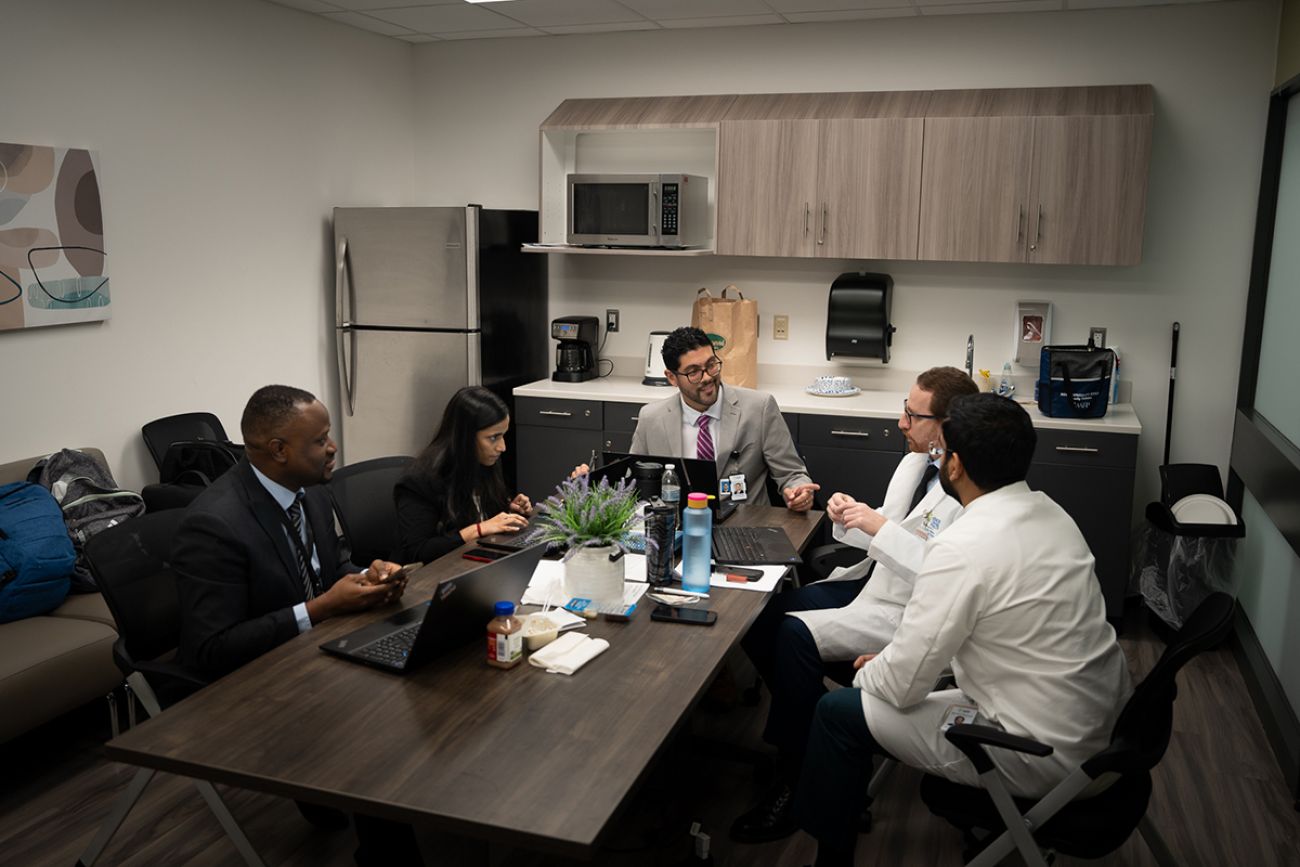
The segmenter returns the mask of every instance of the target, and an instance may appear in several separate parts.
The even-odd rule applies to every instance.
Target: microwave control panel
[[[674,236],[678,234],[679,195],[679,185],[675,183],[663,183],[661,190],[661,234],[667,236]]]

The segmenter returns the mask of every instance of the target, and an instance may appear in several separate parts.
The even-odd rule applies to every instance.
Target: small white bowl
[[[558,636],[558,626],[552,620],[541,613],[534,613],[524,618],[523,627],[521,631],[527,649],[530,653],[538,650],[555,640]]]

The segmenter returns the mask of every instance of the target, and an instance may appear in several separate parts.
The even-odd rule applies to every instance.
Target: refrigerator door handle
[[[345,236],[340,239],[336,253],[336,278],[335,282],[336,304],[336,328],[342,328],[350,327],[355,319],[354,300],[351,296],[349,274],[349,250],[347,237]]]
[[[467,385],[475,386],[482,385],[481,352],[481,336],[479,332],[470,332],[467,336],[466,346],[467,352]]]
[[[464,248],[466,276],[466,328],[472,331],[480,328],[479,289],[479,219],[481,207],[476,205],[466,206],[465,222],[465,241]]]
[[[355,404],[355,366],[349,360],[355,357],[357,334],[348,323],[336,329],[340,379],[346,403],[347,414],[353,417]]]

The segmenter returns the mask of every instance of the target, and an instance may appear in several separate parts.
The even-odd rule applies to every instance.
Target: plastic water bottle
[[[709,591],[711,571],[711,546],[712,514],[708,506],[708,496],[702,493],[690,493],[688,497],[687,506],[683,514],[683,528],[682,589],[689,592],[704,593]]]
[[[666,464],[661,479],[660,497],[665,504],[671,506],[675,509],[680,510],[680,500],[681,494],[680,481],[673,464]]]

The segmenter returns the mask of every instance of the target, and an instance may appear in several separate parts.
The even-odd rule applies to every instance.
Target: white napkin
[[[532,654],[528,659],[531,665],[543,668],[549,672],[571,675],[592,659],[606,650],[610,646],[605,639],[595,639],[585,634],[574,632],[567,632],[542,649]]]

